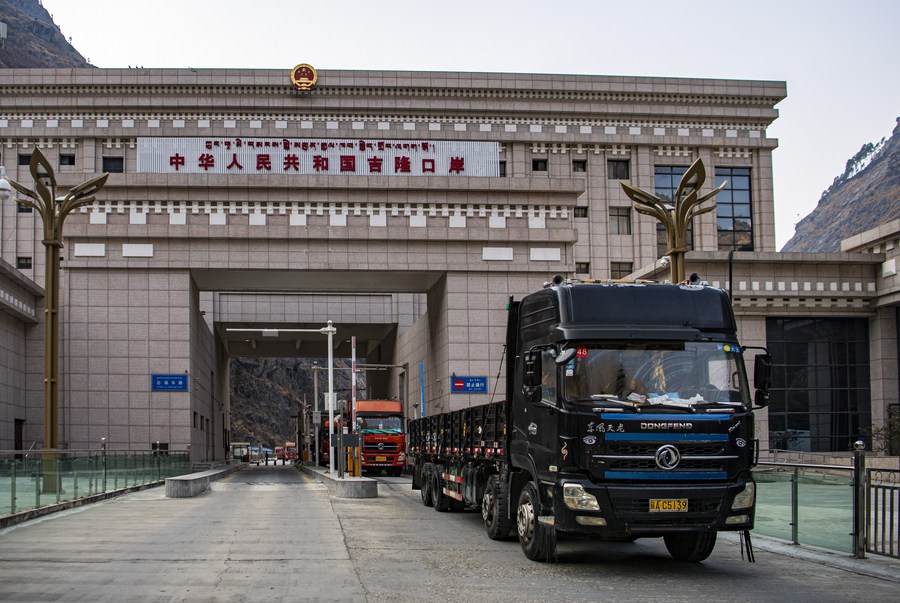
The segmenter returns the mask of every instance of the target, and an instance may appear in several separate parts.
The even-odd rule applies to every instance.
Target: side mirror
[[[576,353],[578,349],[571,347],[564,350],[555,360],[557,365],[563,365],[567,363]]]
[[[771,385],[771,356],[767,353],[757,355],[754,360],[754,388],[765,391],[769,389]]]
[[[769,389],[771,385],[771,355],[767,353],[757,355],[754,360],[754,387],[756,390],[754,400],[757,407],[762,408],[766,407],[769,402]]]
[[[529,351],[524,354],[524,367],[523,384],[527,387],[533,387],[540,386],[542,381],[542,364],[540,351]]]

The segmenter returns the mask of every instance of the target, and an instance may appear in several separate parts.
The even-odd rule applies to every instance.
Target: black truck
[[[540,290],[508,305],[506,400],[411,420],[407,453],[413,466],[413,489],[420,489],[423,503],[443,512],[480,506],[488,537],[499,540],[518,536],[523,552],[531,560],[555,559],[557,535],[583,535],[601,540],[628,541],[648,537],[662,537],[670,554],[677,560],[702,561],[713,551],[718,530],[744,531],[748,539],[754,521],[755,485],[751,472],[758,454],[743,348],[736,339],[736,324],[727,293],[704,285],[568,281],[559,276]],[[753,361],[757,405],[765,405],[770,371],[768,353],[758,353]]]

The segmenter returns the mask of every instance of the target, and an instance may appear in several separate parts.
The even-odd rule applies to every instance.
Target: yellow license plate
[[[649,512],[684,512],[688,511],[688,503],[687,499],[650,499],[649,504]]]
[[[375,462],[385,462],[387,461],[387,457],[383,456],[376,456],[375,458]]]

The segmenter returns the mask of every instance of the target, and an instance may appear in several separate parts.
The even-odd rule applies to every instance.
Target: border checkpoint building
[[[0,162],[9,178],[31,186],[30,157],[39,148],[53,166],[61,190],[107,171],[111,176],[93,204],[67,217],[61,254],[59,442],[62,449],[96,448],[103,437],[113,450],[190,449],[193,462],[223,459],[230,439],[228,360],[238,356],[326,357],[325,338],[307,333],[331,320],[337,328],[335,356],[350,357],[349,338],[356,335],[361,359],[397,368],[366,375],[370,389],[405,401],[408,416],[478,404],[503,390],[502,362],[507,300],[534,291],[556,273],[573,278],[665,278],[665,239],[654,220],[635,212],[620,183],[671,196],[686,168],[699,157],[707,168],[709,190],[728,179],[715,210],[694,220],[686,269],[731,293],[743,345],[768,346],[775,360],[771,405],[756,416],[761,448],[838,453],[898,409],[898,332],[900,220],[842,241],[842,254],[775,253],[772,154],[778,143],[766,134],[786,93],[785,82],[534,74],[341,71],[299,66],[293,70],[97,69],[0,69]],[[9,199],[0,208],[0,449],[43,447],[44,260],[40,217]],[[460,376],[477,376],[487,391],[453,391]]]

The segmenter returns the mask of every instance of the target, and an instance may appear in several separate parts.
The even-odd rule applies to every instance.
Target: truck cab
[[[369,472],[385,470],[389,475],[400,476],[406,464],[406,439],[402,408],[402,404],[396,400],[358,400],[356,411],[359,433],[363,439],[362,462],[362,470]]]
[[[727,296],[719,289],[695,285],[556,283],[511,305],[508,344],[517,352],[508,374],[512,430],[509,443],[511,463],[534,481],[529,521],[535,533],[552,524],[555,533],[576,532],[614,540],[662,536],[674,557],[697,561],[709,556],[718,530],[750,530],[753,525],[755,486],[750,472],[756,456],[756,442],[743,349],[736,340],[736,326]]]

